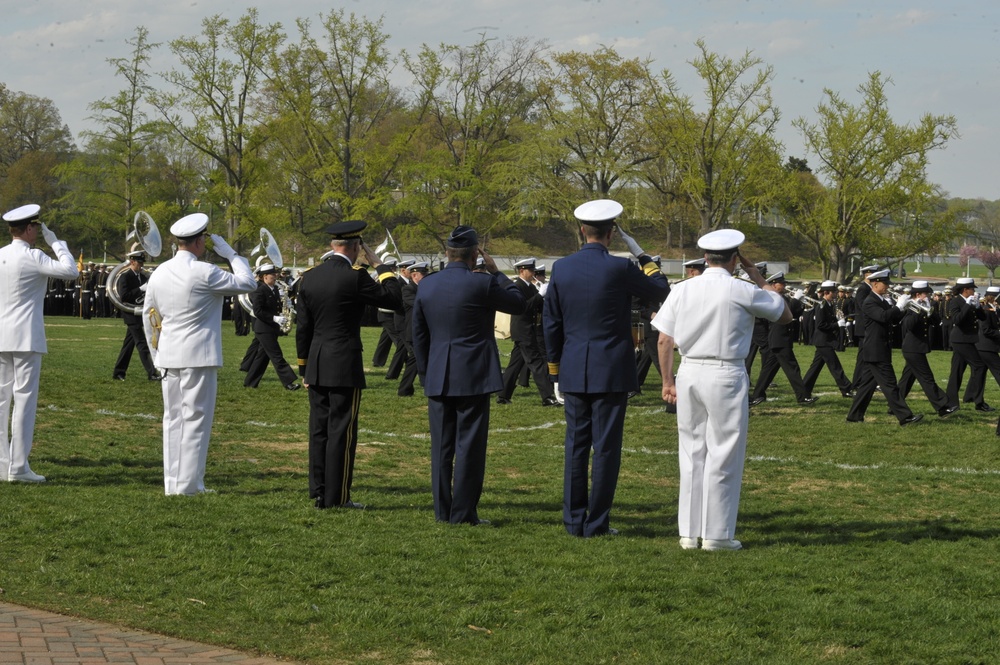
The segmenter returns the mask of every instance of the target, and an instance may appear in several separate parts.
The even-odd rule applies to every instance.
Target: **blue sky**
[[[894,80],[888,92],[892,116],[899,123],[915,122],[925,113],[956,116],[961,137],[931,156],[930,177],[954,196],[1000,200],[1000,180],[994,168],[1000,154],[1000,128],[995,110],[1000,106],[1000,4],[979,0],[868,0],[618,0],[420,0],[353,0],[342,5],[347,10],[373,18],[384,14],[390,49],[414,51],[423,43],[471,44],[482,31],[491,36],[545,39],[553,50],[590,50],[601,44],[614,46],[623,56],[652,58],[656,69],[670,69],[684,90],[697,100],[701,90],[688,62],[697,55],[695,40],[704,37],[710,50],[739,58],[748,49],[774,68],[773,96],[783,115],[778,134],[787,154],[808,157],[791,120],[802,116],[811,121],[827,87],[857,103],[856,88],[876,69]],[[214,13],[237,19],[249,5],[229,0],[75,0],[0,0],[0,80],[13,89],[52,99],[75,136],[87,127],[88,103],[115,93],[121,86],[105,59],[127,55],[126,41],[140,24],[148,28],[154,43],[199,33],[201,19]],[[293,34],[295,18],[316,17],[335,5],[304,0],[283,0],[259,5],[261,20],[280,23]],[[172,65],[165,45],[156,55],[153,69],[164,70]]]

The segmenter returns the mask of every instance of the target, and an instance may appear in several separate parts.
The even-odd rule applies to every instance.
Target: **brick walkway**
[[[273,659],[253,656],[231,650],[58,615],[53,613],[0,603],[0,664],[43,665],[101,664],[106,663],[146,665],[204,665],[222,663],[237,665],[274,665],[282,662]]]

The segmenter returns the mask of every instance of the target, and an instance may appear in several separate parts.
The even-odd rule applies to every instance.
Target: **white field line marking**
[[[127,414],[104,409],[99,409],[95,411],[99,415],[111,416],[129,419],[136,418],[150,420],[159,420],[163,417],[161,416],[150,414]]]

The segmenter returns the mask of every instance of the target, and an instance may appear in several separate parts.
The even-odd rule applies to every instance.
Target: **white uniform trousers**
[[[165,495],[192,495],[205,492],[204,479],[207,456],[216,400],[218,367],[198,367],[194,368],[165,369],[162,385],[164,407],[163,424],[163,448]]]
[[[725,540],[734,538],[743,473],[749,412],[748,397],[748,378],[743,361],[683,359],[676,378],[680,482],[679,487],[678,524],[680,537]]]
[[[28,458],[32,445],[35,424],[42,353],[33,352],[2,352],[0,356],[0,429],[4,437],[0,445],[0,478],[6,482],[9,476],[29,472]]]

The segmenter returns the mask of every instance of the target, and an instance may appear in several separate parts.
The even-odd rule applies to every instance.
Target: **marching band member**
[[[929,314],[907,310],[900,324],[902,332],[902,353],[906,363],[899,382],[899,391],[903,400],[907,397],[915,380],[919,382],[925,395],[942,418],[947,417],[959,409],[958,403],[949,404],[946,394],[938,386],[927,360],[927,354],[931,352],[930,335],[931,328],[940,325],[940,317],[930,306],[928,295],[931,291],[927,281],[913,281],[910,291],[913,300],[927,306]]]
[[[812,339],[815,349],[814,358],[803,379],[806,392],[811,395],[822,368],[826,366],[844,397],[854,397],[853,387],[843,369],[837,353],[840,344],[839,335],[841,330],[833,302],[838,287],[836,283],[828,280],[821,283],[817,290],[821,301],[814,309],[814,329]]]
[[[285,334],[281,328],[289,322],[284,314],[281,296],[276,285],[278,269],[271,263],[263,263],[258,269],[260,280],[255,291],[251,294],[250,299],[253,315],[252,329],[258,344],[255,354],[249,364],[244,382],[244,387],[257,388],[270,361],[284,387],[288,391],[300,390],[301,386],[296,380],[296,373],[285,360],[278,338]]]
[[[990,412],[996,410],[984,401],[985,378],[987,369],[975,345],[979,343],[979,334],[980,322],[986,318],[977,293],[973,278],[959,278],[956,283],[948,308],[952,324],[949,338],[953,354],[947,392],[949,404],[959,404],[959,391],[966,367],[971,367],[971,375],[962,400],[967,403],[974,402],[977,411]]]
[[[131,311],[122,311],[122,318],[127,328],[120,352],[113,371],[113,379],[122,381],[126,380],[126,374],[134,350],[138,350],[140,360],[150,381],[160,381],[162,377],[154,365],[144,332],[142,318]],[[136,308],[143,303],[148,276],[142,269],[146,259],[146,252],[140,247],[133,245],[132,249],[127,255],[129,262],[129,269],[121,271],[117,278],[120,284],[119,291],[122,302]]]

